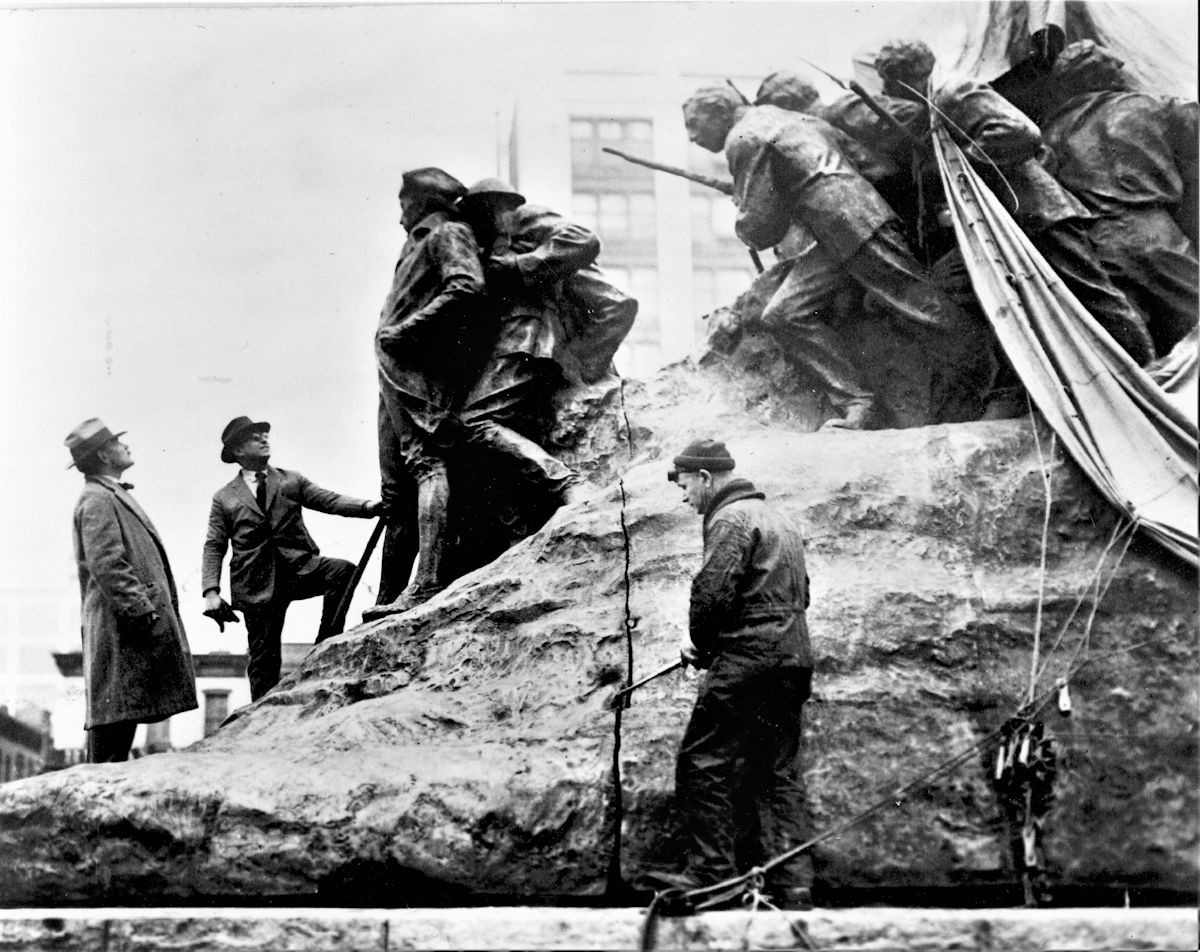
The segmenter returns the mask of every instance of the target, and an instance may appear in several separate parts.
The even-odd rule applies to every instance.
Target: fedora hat
[[[89,418],[70,431],[64,442],[71,454],[73,462],[67,466],[68,469],[85,460],[111,440],[121,436],[127,431],[112,432],[99,418]]]
[[[248,433],[258,431],[270,431],[270,423],[264,421],[256,422],[247,416],[239,416],[230,421],[223,430],[221,437],[222,444],[221,461],[227,463],[232,463],[236,461],[231,451],[237,446]]]

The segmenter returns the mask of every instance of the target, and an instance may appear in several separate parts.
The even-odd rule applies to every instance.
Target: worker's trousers
[[[807,839],[810,829],[801,764],[803,702],[808,697],[811,669],[779,666],[776,661],[758,661],[722,651],[710,667],[681,744],[676,774],[676,796],[681,814],[687,873],[699,886],[715,883],[780,855]],[[767,886],[773,890],[812,885],[813,871],[808,852],[771,871]],[[735,855],[739,838],[744,846],[742,857]]]

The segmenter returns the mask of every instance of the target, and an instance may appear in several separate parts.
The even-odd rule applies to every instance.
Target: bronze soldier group
[[[593,233],[546,208],[530,205],[510,184],[489,178],[468,187],[441,169],[425,168],[405,173],[399,197],[407,235],[375,338],[380,391],[379,453],[384,505],[389,515],[378,605],[364,614],[368,619],[404,611],[430,598],[456,576],[497,554],[481,537],[491,520],[499,519],[500,548],[526,535],[539,519],[579,494],[578,475],[543,448],[553,424],[553,397],[568,382],[596,382],[610,371],[612,358],[636,316],[636,301],[609,284],[595,264],[600,242]],[[461,517],[484,482],[479,473],[508,473],[520,489],[506,506],[502,483],[472,520]],[[472,479],[461,483],[453,498],[467,497],[455,521],[450,472],[456,467],[472,469]]]
[[[931,144],[931,119],[941,122],[1067,288],[1136,363],[1147,366],[1195,329],[1197,321],[1197,105],[1130,89],[1118,59],[1088,40],[1043,59],[1027,101],[1038,103],[1038,123],[989,84],[954,75],[933,83],[935,57],[922,42],[890,42],[874,61],[884,92],[868,101],[853,92],[823,105],[813,86],[794,74],[772,73],[749,104],[728,85],[704,86],[682,105],[688,137],[729,162],[738,236],[753,250],[773,248],[788,267],[772,286],[761,319],[796,365],[819,381],[840,414],[826,426],[858,430],[879,423],[879,399],[840,331],[848,314],[889,322],[926,341],[933,362],[953,359],[955,337],[979,322],[961,254],[940,210],[946,203]],[[240,416],[222,434],[222,459],[242,469],[214,498],[204,561],[206,611],[221,625],[245,611],[254,698],[278,682],[280,633],[289,601],[321,594],[326,600],[318,641],[340,630],[352,564],[320,557],[300,518],[303,507],[350,516],[387,518],[379,598],[367,618],[407,611],[495,552],[475,534],[490,519],[501,549],[579,493],[579,475],[547,450],[556,394],[567,384],[600,381],[635,317],[638,304],[609,283],[597,266],[598,236],[492,178],[467,186],[440,168],[405,172],[398,199],[406,236],[375,336],[381,502],[361,500],[322,490],[298,473],[269,467],[268,424]],[[692,586],[689,636],[681,647],[682,661],[709,669],[681,747],[676,780],[686,843],[684,868],[658,877],[657,886],[696,891],[737,875],[733,807],[736,785],[745,785],[758,823],[752,865],[793,848],[807,836],[800,757],[802,705],[809,695],[813,661],[805,620],[809,585],[800,533],[750,482],[732,476],[735,463],[724,444],[701,439],[675,458],[671,475],[704,522],[704,563]],[[123,759],[137,723],[196,707],[192,671],[169,567],[154,528],[119,479],[133,460],[123,443],[97,420],[89,420],[66,440],[87,482],[76,512],[76,548],[84,606],[84,651],[93,759]],[[812,863],[803,856],[776,869],[766,887],[780,906],[811,904]],[[220,597],[221,562],[232,544],[232,607]],[[486,517],[465,519],[480,482],[488,485]],[[530,508],[503,505],[507,486],[512,499],[541,501]]]
[[[935,55],[919,40],[884,44],[874,61],[884,92],[867,98],[852,91],[825,105],[813,85],[794,73],[773,73],[764,80],[751,106],[727,85],[702,88],[683,105],[684,121],[693,142],[726,156],[734,181],[738,236],[755,249],[772,247],[791,267],[771,293],[760,319],[795,365],[815,380],[841,414],[826,426],[863,429],[878,420],[874,388],[849,351],[841,330],[848,315],[888,316],[926,341],[933,359],[956,360],[955,336],[985,325],[944,209],[946,202],[932,148],[931,117],[942,123],[1066,287],[1136,363],[1145,367],[1166,354],[1197,325],[1197,104],[1132,90],[1119,60],[1090,40],[1070,44],[1055,58],[1046,56],[1021,100],[1037,103],[1041,126],[991,86],[967,76],[946,76],[933,83]],[[1019,384],[998,351],[979,393],[1010,394]]]

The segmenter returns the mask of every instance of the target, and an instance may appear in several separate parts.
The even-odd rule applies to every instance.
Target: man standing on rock
[[[686,848],[685,866],[680,873],[656,874],[663,885],[688,890],[713,885],[736,875],[734,790],[740,781],[756,816],[751,864],[759,865],[777,857],[807,839],[806,794],[801,770],[802,706],[809,696],[813,662],[805,615],[809,599],[802,534],[787,516],[768,504],[750,481],[733,476],[735,462],[722,442],[698,439],[677,456],[667,477],[681,486],[687,503],[703,518],[704,558],[691,586],[689,636],[680,644],[683,664],[708,669],[677,757],[676,790]],[[792,909],[810,907],[813,870],[810,856],[806,853],[770,871],[766,886],[774,905]]]
[[[323,557],[304,525],[302,509],[365,519],[382,514],[382,503],[348,497],[319,487],[300,473],[270,466],[269,424],[241,416],[229,422],[222,434],[221,462],[240,464],[237,476],[214,494],[203,555],[202,582],[206,612],[220,624],[237,618],[220,594],[221,571],[226,549],[231,547],[230,581],[232,607],[244,611],[248,641],[248,674],[252,700],[257,700],[278,683],[281,675],[281,641],[286,612],[292,601],[323,595],[324,603],[316,643],[341,632],[343,619],[337,615],[354,572],[354,564],[344,559]]]
[[[935,332],[955,331],[960,317],[954,304],[940,292],[906,246],[897,215],[843,153],[839,133],[820,118],[771,106],[748,107],[727,87],[705,87],[695,93],[682,107],[690,140],[713,153],[724,151],[734,182],[734,201],[738,208],[737,235],[753,249],[777,246],[794,223],[803,226],[816,242],[816,254],[807,257],[805,267],[792,273],[814,290],[781,288],[777,295],[788,301],[787,314],[774,314],[769,303],[761,320],[786,336],[787,348],[822,384],[843,415],[826,425],[852,429],[867,428],[875,415],[877,401],[828,318],[830,293],[848,278],[861,288],[871,309],[910,327]]]
[[[178,608],[178,597],[165,549],[152,522],[131,494],[132,486],[119,480],[134,461],[127,445],[98,419],[92,417],[73,429],[64,441],[85,481],[74,515],[74,547],[82,598],[81,628],[89,763],[127,761],[138,724],[158,722],[176,714],[198,708],[193,663]]]

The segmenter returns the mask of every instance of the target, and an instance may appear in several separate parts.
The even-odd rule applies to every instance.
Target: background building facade
[[[699,86],[723,79],[703,72],[674,68],[622,70],[564,66],[560,85],[524,90],[514,109],[501,169],[533,203],[549,205],[595,231],[602,240],[601,265],[616,284],[639,300],[638,317],[615,362],[624,376],[642,377],[688,354],[704,336],[703,316],[746,291],[756,272],[745,247],[734,235],[735,209],[728,195],[670,174],[655,172],[604,152],[606,147],[725,180],[730,178],[724,159],[689,144],[683,125],[681,103]],[[738,87],[752,97],[761,78],[746,75],[734,78]]]

